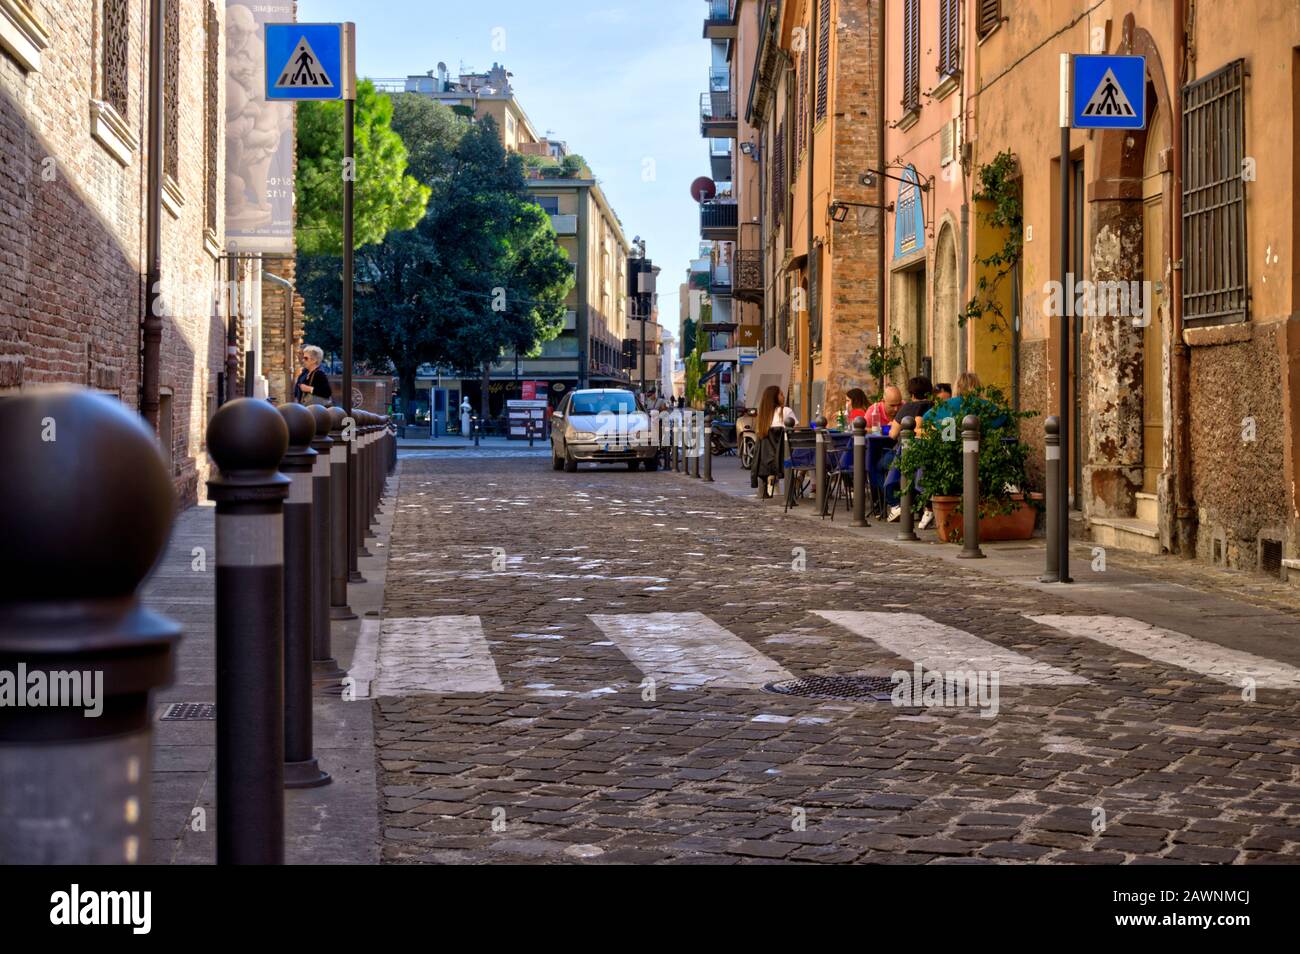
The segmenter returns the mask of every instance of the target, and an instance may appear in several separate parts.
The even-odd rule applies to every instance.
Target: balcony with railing
[[[730,89],[713,90],[700,95],[700,121],[701,135],[707,138],[735,139],[737,135],[737,113],[734,95]]]
[[[728,139],[709,139],[710,169],[711,176],[716,183],[729,183],[733,181],[733,149],[732,140]]]
[[[737,25],[732,7],[732,0],[707,0],[708,9],[704,23],[703,38],[711,40],[722,40],[735,39],[737,35]]]
[[[732,265],[727,262],[720,262],[716,261],[711,262],[710,271],[710,293],[715,296],[731,297],[732,293]]]
[[[701,238],[706,241],[735,241],[738,218],[738,207],[734,201],[712,201],[700,203]]]

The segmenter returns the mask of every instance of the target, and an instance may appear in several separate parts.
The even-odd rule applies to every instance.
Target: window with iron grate
[[[165,3],[164,32],[164,130],[165,134],[164,151],[164,170],[174,183],[179,183],[179,80],[180,58],[180,0],[170,0]]]
[[[128,110],[129,10],[128,0],[103,0],[101,11],[101,87],[102,99],[117,112],[119,117],[125,118]]]
[[[217,113],[219,98],[218,83],[220,31],[220,22],[216,4],[210,1],[206,7],[205,29],[204,147],[205,213],[205,226],[213,232],[217,232],[217,222],[219,147],[219,118]]]
[[[1235,323],[1247,320],[1249,300],[1245,185],[1241,171],[1245,157],[1244,60],[1240,59],[1184,87],[1183,142],[1185,159],[1183,168],[1184,322],[1189,326]]]

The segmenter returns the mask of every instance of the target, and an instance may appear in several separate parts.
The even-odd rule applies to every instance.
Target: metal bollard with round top
[[[827,513],[827,446],[826,429],[828,425],[825,415],[816,417],[815,426],[814,473],[814,498],[819,515],[824,518]]]
[[[317,546],[315,521],[313,517],[313,473],[317,452],[311,448],[316,432],[316,418],[306,406],[287,402],[278,408],[288,428],[289,446],[280,463],[280,472],[290,479],[289,493],[283,508],[284,548],[284,747],[285,755],[284,778],[286,788],[306,788],[327,784],[331,777],[321,770],[313,753],[312,675],[313,623],[312,577],[313,553]]]
[[[0,399],[0,579],[5,580],[0,600],[0,864],[103,864],[148,863],[151,840],[152,691],[171,684],[179,625],[141,606],[137,590],[163,553],[173,522],[176,494],[153,432],[119,401],[80,388],[57,387]]]
[[[332,407],[328,409],[331,423],[330,438],[332,442],[330,450],[330,517],[331,537],[329,543],[330,589],[330,617],[334,620],[347,620],[357,618],[348,603],[347,586],[351,559],[349,554],[348,459],[349,451],[345,437],[346,417],[342,408]]]
[[[707,415],[704,419],[703,436],[703,460],[704,470],[703,481],[708,482],[715,482],[712,473],[712,429],[713,419],[711,415]]]
[[[276,408],[264,401],[245,397],[223,404],[209,421],[206,445],[220,472],[208,481],[208,497],[216,503],[217,864],[282,864],[284,859],[284,556],[283,509],[291,484],[277,469],[289,445],[289,428]]]
[[[309,407],[316,424],[316,433],[311,446],[317,453],[312,471],[314,538],[312,560],[312,668],[317,678],[335,678],[345,675],[331,655],[331,557],[334,529],[331,494],[331,462],[335,444],[329,435],[334,425],[329,409],[318,404]],[[346,583],[344,579],[344,600],[346,604]]]
[[[866,467],[866,420],[864,416],[854,417],[851,425],[852,435],[852,475],[853,479],[852,492],[852,525],[856,527],[865,527],[869,525],[866,515],[866,501],[868,490]]]
[[[962,421],[963,455],[963,548],[958,555],[958,559],[985,558],[979,539],[979,487],[978,464],[980,444],[980,419],[974,415],[966,415]]]
[[[914,530],[914,497],[915,474],[901,473],[900,516],[900,527],[894,539],[900,541],[920,541]],[[905,416],[900,420],[899,451],[899,460],[910,444],[915,434],[916,420],[911,416]]]
[[[354,479],[352,485],[354,507],[356,558],[373,556],[365,544],[369,522],[367,497],[368,465],[369,458],[368,447],[373,428],[370,414],[363,410],[354,409],[353,416],[356,422],[356,428],[353,442],[355,466]],[[350,582],[366,582],[357,567],[357,573],[349,576]]]

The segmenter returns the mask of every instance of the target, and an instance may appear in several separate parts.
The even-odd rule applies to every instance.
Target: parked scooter
[[[741,465],[746,468],[751,467],[757,441],[755,426],[755,411],[751,409],[744,409],[735,422],[714,421],[711,426],[711,449],[714,456],[738,453]]]

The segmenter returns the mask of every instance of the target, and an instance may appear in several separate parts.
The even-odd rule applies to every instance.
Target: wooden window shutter
[[[960,68],[959,51],[960,47],[959,38],[960,23],[959,10],[959,0],[940,0],[940,11],[939,38],[940,50],[938,72],[942,77],[956,73]]]
[[[980,36],[985,36],[991,32],[998,26],[1002,19],[1001,0],[978,0],[979,6],[979,13],[977,29]]]
[[[829,52],[830,48],[831,0],[821,0],[819,15],[818,31],[815,122],[819,122],[828,116],[829,84]]]
[[[902,104],[905,112],[909,112],[919,107],[919,0],[905,0],[903,23],[903,97]]]

